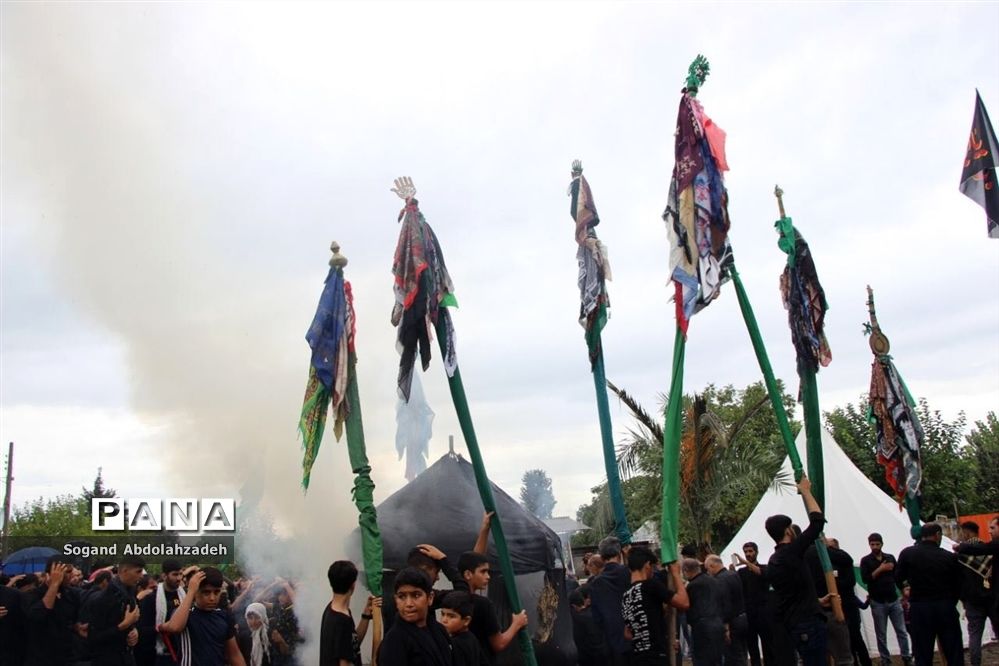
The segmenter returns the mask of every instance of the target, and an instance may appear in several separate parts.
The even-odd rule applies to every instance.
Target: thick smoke
[[[50,247],[62,292],[120,342],[126,352],[133,407],[144,419],[161,427],[158,448],[90,452],[94,456],[132,457],[134,470],[153,470],[177,496],[243,497],[238,520],[252,526],[239,535],[239,555],[254,574],[290,576],[303,582],[298,603],[303,628],[316,634],[322,607],[330,595],[324,572],[331,561],[345,556],[346,535],[356,526],[356,512],[350,502],[352,479],[344,444],[328,432],[306,496],[301,489],[301,450],[296,431],[310,353],[303,338],[325,277],[329,242],[336,234],[349,258],[362,233],[346,222],[317,224],[334,210],[328,200],[301,203],[318,185],[303,177],[294,193],[274,186],[270,175],[288,155],[270,145],[270,158],[259,151],[268,127],[255,126],[227,105],[250,106],[253,93],[239,82],[240,67],[198,60],[196,51],[185,58],[174,14],[160,11],[156,33],[166,44],[147,44],[147,35],[123,31],[105,44],[93,44],[100,22],[122,16],[82,5],[20,21],[22,31],[4,30],[4,162],[18,165],[15,177],[5,176],[4,188],[17,190],[21,207],[37,218],[38,242]],[[374,457],[374,468],[399,467],[391,453],[393,369],[366,359],[364,346],[392,348],[393,331],[386,321],[392,298],[387,267],[377,272],[354,271],[359,323],[365,335],[359,367],[362,401],[369,387],[385,386],[386,399],[364,405],[368,423],[387,423],[369,430],[369,447],[386,455]],[[221,76],[235,87],[224,101],[212,96]],[[374,317],[379,305],[387,315]]]

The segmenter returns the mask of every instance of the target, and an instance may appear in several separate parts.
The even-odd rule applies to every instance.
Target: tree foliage
[[[921,516],[924,521],[932,521],[938,514],[952,516],[956,504],[959,515],[968,515],[993,511],[999,506],[999,427],[994,412],[989,412],[985,420],[976,422],[970,433],[966,436],[967,420],[962,411],[954,421],[947,421],[939,411],[931,409],[926,399],[918,400],[916,412],[925,434],[925,441],[921,452],[923,476],[921,506]],[[826,413],[826,422],[834,437],[857,467],[883,491],[893,494],[876,459],[877,447],[875,427],[867,419],[867,397],[862,395],[856,405],[850,403]]]
[[[65,494],[50,498],[40,497],[12,510],[9,535],[13,537],[69,537],[105,536],[117,533],[104,531],[96,534],[91,528],[91,499],[116,497],[116,490],[105,487],[102,475],[102,471],[99,467],[92,488],[82,487],[80,495]]]
[[[710,384],[696,399],[700,406],[695,408],[695,396],[684,396],[684,431],[681,459],[682,476],[680,518],[680,540],[709,548],[716,543],[727,542],[736,532],[769,486],[775,482],[783,456],[784,447],[763,383],[756,383],[739,390],[730,385],[720,388]],[[649,520],[659,527],[662,498],[662,437],[666,398],[659,395],[659,406],[654,417],[627,392],[608,384],[636,419],[618,450],[618,462],[624,480],[623,489],[627,518],[633,531]],[[580,534],[577,541],[580,545],[596,541],[610,531],[611,522],[605,484],[593,489],[594,499],[577,512],[577,519],[592,527],[591,532]],[[794,406],[793,397],[782,393],[786,407]],[[790,479],[777,479],[778,483],[788,483]]]
[[[551,477],[542,469],[532,469],[525,472],[522,478],[522,486],[520,492],[521,503],[524,508],[538,518],[547,519],[551,518],[556,501],[553,494]]]

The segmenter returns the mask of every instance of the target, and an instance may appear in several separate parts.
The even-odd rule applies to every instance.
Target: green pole
[[[585,334],[595,388],[604,462],[608,486],[608,494],[614,517],[613,533],[624,544],[631,544],[631,534],[628,524],[613,438],[613,432],[607,392],[606,373],[602,349],[602,329],[608,318],[604,275],[599,275],[601,298],[596,310],[585,319]],[[600,222],[594,209],[588,184],[582,175],[583,169],[581,161],[575,160],[572,165],[572,178],[569,191],[571,199],[570,213],[575,223],[580,224],[580,197],[583,197],[589,207],[587,213],[583,213],[586,225],[586,236],[599,244],[593,227]],[[580,246],[580,252],[593,251]]]
[[[622,544],[631,544],[631,534],[627,521],[620,478],[614,446],[603,356],[601,348],[592,371],[595,386],[603,449],[603,454],[608,482],[608,491],[615,519],[614,532]],[[596,333],[599,345],[600,332]]]
[[[801,394],[806,435],[808,476],[811,481],[813,494],[820,506],[824,508],[824,475],[823,454],[821,438],[821,421],[816,376],[816,372],[809,369],[801,373]]]
[[[780,396],[776,381],[760,331],[748,297],[737,269],[733,261],[730,271],[741,310],[760,366],[782,438],[794,472],[796,482],[801,480],[803,473],[803,467],[794,442],[786,412]],[[835,580],[832,576],[832,568],[823,534],[815,541],[820,562],[827,581],[833,580],[831,591],[835,588]],[[842,609],[837,611],[837,617],[841,622]],[[816,400],[815,408],[819,407]],[[820,508],[824,505],[819,501]],[[810,451],[809,462],[812,458]]]
[[[800,481],[803,474],[803,466],[795,446],[789,423],[772,368],[759,329],[754,313],[737,269],[733,261],[730,267],[730,271],[740,307],[763,375],[768,394],[774,411],[780,433],[792,465],[796,482]]]
[[[661,555],[664,563],[674,562],[678,552],[680,467],[679,466],[680,444],[682,432],[683,379],[685,359],[685,336],[677,324],[674,347],[671,382],[669,391],[663,440],[663,473],[661,531]]]
[[[449,387],[457,414],[460,426],[472,463],[476,482],[482,503],[485,510],[494,514],[491,521],[491,529],[501,568],[505,590],[515,613],[519,613],[523,609],[516,587],[513,569],[502,525],[475,432],[459,368],[456,367],[452,376],[448,378]],[[518,632],[518,641],[526,666],[537,666],[532,644],[525,627]],[[443,357],[447,355],[447,331],[443,325],[443,317],[438,317],[437,325],[437,336]]]
[[[358,519],[362,540],[362,553],[365,569],[366,586],[373,596],[382,596],[383,547],[374,504],[373,494],[375,486],[370,475],[371,469],[366,452],[358,388],[356,376],[356,354],[351,350],[348,355],[348,380],[346,395],[349,410],[345,425],[348,452],[351,468],[355,475],[353,498],[358,510]]]

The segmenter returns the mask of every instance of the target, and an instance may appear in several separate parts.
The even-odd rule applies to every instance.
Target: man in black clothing
[[[608,648],[602,632],[598,629],[594,621],[590,607],[590,595],[588,586],[582,586],[570,593],[568,598],[573,622],[573,636],[577,651],[579,666],[604,666],[608,661]]]
[[[599,545],[599,555],[605,563],[603,571],[590,582],[591,607],[594,619],[602,632],[610,652],[610,659],[607,663],[616,666],[623,666],[630,649],[630,642],[625,639],[622,611],[622,597],[631,584],[631,576],[627,567],[623,565],[621,542],[614,536],[603,538]]]
[[[680,576],[680,569],[676,562],[669,564],[669,572],[673,580],[676,592],[669,590],[664,583],[653,576],[653,568],[658,558],[646,547],[633,546],[628,555],[628,565],[632,584],[622,597],[622,612],[626,633],[631,638],[632,646],[631,666],[652,666],[667,661],[671,647],[664,616],[664,605],[668,604],[680,610],[686,610],[690,604]]]
[[[770,516],[765,523],[766,531],[776,541],[776,548],[768,563],[767,577],[773,589],[776,600],[778,619],[786,629],[795,648],[806,666],[826,666],[827,635],[824,617],[810,573],[804,559],[805,551],[815,542],[822,530],[825,521],[817,502],[810,492],[811,483],[804,475],[797,485],[804,500],[809,519],[808,527],[798,537],[792,527],[792,519],[785,515]]]
[[[747,659],[746,636],[748,629],[748,623],[743,596],[741,580],[737,574],[725,568],[722,559],[717,555],[712,554],[706,557],[704,566],[707,572],[720,583],[724,592],[723,619],[727,629],[727,642],[725,649],[724,661],[727,666],[745,666]]]
[[[896,557],[882,551],[883,539],[879,533],[871,533],[868,538],[870,553],[860,560],[860,569],[863,582],[867,586],[877,643],[882,666],[891,666],[891,658],[887,643],[887,622],[891,620],[900,648],[905,666],[911,666],[912,660],[908,636],[905,626],[903,609],[895,578]]]
[[[772,650],[772,635],[773,617],[770,611],[770,593],[769,584],[766,580],[766,566],[757,562],[759,547],[755,542],[748,542],[743,545],[743,557],[738,557],[739,563],[744,566],[737,571],[742,584],[744,601],[747,617],[747,644],[751,666],[761,666],[761,648],[763,660],[772,665],[776,662]]]
[[[69,586],[69,576],[72,566],[64,556],[54,555],[47,562],[43,585],[22,596],[26,631],[26,647],[25,666],[68,666],[73,658],[74,637],[81,631],[78,622],[80,602],[79,589]]]
[[[960,587],[960,566],[955,555],[940,548],[942,529],[937,523],[927,523],[921,527],[921,542],[906,548],[900,553],[895,573],[898,586],[908,584],[910,588],[910,621],[912,629],[913,650],[916,666],[930,666],[933,660],[934,644],[939,638],[941,650],[949,666],[963,666],[963,641],[956,604]]]
[[[688,580],[687,593],[689,600],[689,608],[686,613],[691,632],[692,659],[694,666],[716,666],[722,663],[726,633],[722,615],[724,600],[724,591],[718,581],[703,572],[700,561],[688,557],[682,561],[683,576]]]
[[[24,619],[21,594],[16,588],[4,585],[0,587],[0,666],[22,666],[24,655]]]
[[[999,635],[999,584],[997,577],[999,565],[999,516],[995,516],[989,523],[991,541],[985,544],[977,538],[979,526],[971,521],[961,526],[966,538],[956,547],[963,574],[961,599],[965,607],[969,633],[969,650],[972,666],[981,666],[981,645],[986,619],[991,622],[993,633]]]
[[[838,542],[834,539],[826,539],[827,551],[835,576],[837,592],[841,600],[845,622],[839,623],[835,619],[831,604],[823,609],[827,620],[827,647],[835,662],[852,666],[856,660],[863,666],[871,666],[871,660],[861,633],[860,609],[855,594],[856,580],[853,561],[849,554],[838,548]],[[814,544],[806,553],[806,560],[809,565],[817,594],[822,598],[829,593],[817,548]]]
[[[139,556],[125,555],[119,563],[117,576],[112,579],[107,588],[94,600],[89,610],[88,645],[91,651],[93,666],[135,666],[132,648],[138,643],[138,632],[135,626],[140,614],[135,596],[135,587],[142,576],[145,563]]]
[[[184,592],[181,587],[183,577],[181,564],[174,560],[164,560],[161,566],[162,580],[153,591],[139,602],[140,616],[136,626],[139,636],[139,641],[134,650],[137,666],[171,666],[175,663],[162,637],[156,630],[156,626],[169,620],[184,598]],[[179,657],[182,641],[175,637],[170,646]]]

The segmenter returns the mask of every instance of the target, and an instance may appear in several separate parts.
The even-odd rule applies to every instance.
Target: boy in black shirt
[[[246,666],[235,637],[235,622],[230,613],[218,607],[223,585],[223,575],[217,568],[208,567],[192,575],[188,584],[187,593],[183,601],[170,619],[158,627],[158,631],[170,634],[178,634],[187,628],[189,634],[192,666]]]
[[[362,613],[362,620],[356,627],[350,611],[350,601],[356,586],[358,572],[355,565],[349,561],[336,561],[328,568],[328,577],[333,593],[331,602],[325,606],[322,618],[320,640],[320,666],[361,666],[360,644],[364,639],[372,613],[373,605],[381,605],[381,600],[370,597]]]
[[[473,611],[470,629],[482,646],[483,650],[490,659],[490,663],[494,663],[494,657],[506,649],[521,628],[526,627],[528,622],[526,610],[512,615],[510,627],[501,632],[492,602],[487,597],[475,594],[480,591],[487,591],[490,579],[489,564],[486,556],[474,551],[462,553],[458,561],[458,571],[463,579],[464,585],[456,585],[455,589],[463,589],[471,594],[473,606]]]
[[[624,594],[622,600],[622,613],[625,625],[626,637],[632,641],[632,666],[641,666],[665,663],[671,648],[665,624],[664,605],[668,604],[682,611],[689,609],[689,601],[681,577],[678,563],[674,562],[668,566],[677,592],[670,591],[663,582],[653,577],[653,570],[658,558],[647,548],[635,545],[628,553],[628,567],[631,574],[632,585]]]
[[[451,647],[447,633],[429,611],[434,595],[431,578],[419,568],[407,567],[396,576],[394,587],[394,597],[397,613],[397,619],[392,628],[385,636],[378,653],[378,663],[382,666],[453,666]]]
[[[469,630],[474,606],[470,595],[466,592],[458,590],[453,590],[442,595],[440,606],[440,623],[446,630],[452,642],[452,653],[455,666],[488,666],[489,661],[478,640]]]

